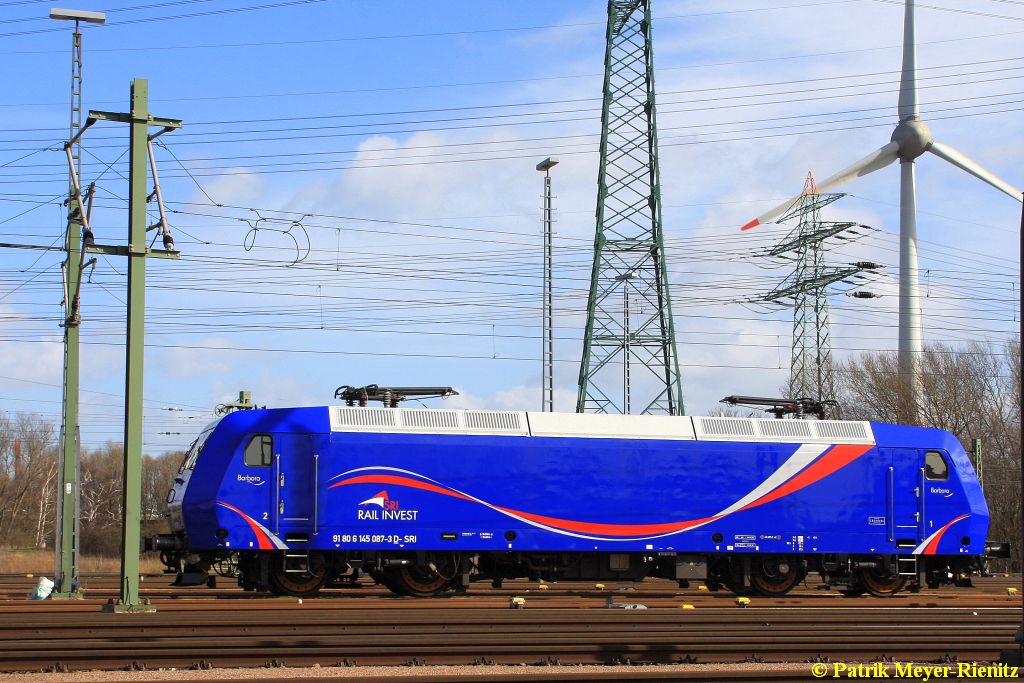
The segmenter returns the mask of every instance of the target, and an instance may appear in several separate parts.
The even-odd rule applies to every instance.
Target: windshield
[[[183,472],[187,469],[190,470],[194,468],[197,458],[210,435],[219,422],[218,420],[207,425],[201,432],[189,448],[187,453],[179,470],[179,474]]]

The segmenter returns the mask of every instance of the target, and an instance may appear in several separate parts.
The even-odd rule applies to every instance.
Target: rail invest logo
[[[417,519],[418,510],[401,510],[400,502],[390,498],[385,489],[374,496],[358,504],[360,509],[357,510],[357,520],[402,520],[413,521]]]
[[[399,501],[390,499],[386,490],[383,490],[374,496],[358,504],[361,506],[375,505],[385,510],[396,510],[400,508]]]

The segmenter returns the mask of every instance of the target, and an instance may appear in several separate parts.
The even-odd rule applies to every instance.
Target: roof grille
[[[397,415],[394,409],[376,408],[349,408],[335,407],[332,413],[332,422],[339,426],[397,428]]]
[[[525,413],[510,411],[465,411],[459,410],[349,407],[333,406],[330,410],[331,431],[382,432],[455,433],[479,433],[517,435],[529,435]]]
[[[708,441],[737,441],[796,443],[844,443],[875,444],[874,436],[869,422],[830,421],[752,418],[692,417],[696,439]]]
[[[818,421],[813,423],[815,427],[819,438],[840,442],[849,441],[873,441],[873,436],[870,432],[867,423],[861,422],[831,421]]]
[[[465,411],[466,427],[471,430],[494,431],[506,432],[510,431],[527,433],[522,418],[522,413],[510,411]]]
[[[789,437],[812,438],[813,436],[809,421],[799,420],[775,419],[777,420],[765,420],[758,423],[762,435],[774,437]]]
[[[695,418],[699,422],[704,434],[708,435],[733,436],[755,436],[754,424],[752,420],[744,418],[711,417]]]
[[[457,430],[461,427],[459,419],[459,413],[453,410],[407,409],[401,410],[402,425],[406,428],[427,428],[437,430]]]

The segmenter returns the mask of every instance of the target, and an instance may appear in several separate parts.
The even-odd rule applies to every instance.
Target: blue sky
[[[273,406],[327,404],[339,384],[454,385],[463,395],[443,405],[536,410],[540,404],[540,159],[556,154],[556,410],[573,410],[593,237],[605,5],[597,2],[413,3],[182,1],[125,3],[79,2],[73,7],[108,12],[108,25],[85,29],[85,108],[125,111],[132,77],[148,78],[153,113],[186,121],[156,153],[181,261],[149,261],[145,449],[152,454],[184,446],[215,406],[250,388],[257,403]],[[809,168],[821,179],[886,143],[894,126],[903,8],[885,0],[742,0],[733,3],[656,1],[654,26],[666,240],[687,412],[705,414],[727,393],[775,394],[787,377],[791,312],[752,302],[788,273],[756,255],[786,231],[773,226],[742,236],[736,228],[800,189]],[[1017,186],[1024,184],[1021,104],[1024,12],[1008,2],[939,0],[917,10],[922,109],[936,136]],[[926,341],[1002,343],[1016,327],[1018,203],[928,155],[917,164]],[[62,239],[66,166],[59,150],[68,122],[70,25],[45,19],[50,2],[0,3],[0,54],[6,75],[0,101],[0,242],[49,245]],[[59,423],[61,370],[59,254],[3,250],[0,271],[0,411],[34,411]],[[876,229],[858,242],[835,246],[829,257],[838,265],[868,258],[888,267],[865,287],[884,296],[864,302],[837,293],[832,302],[836,356],[895,348],[898,170],[892,167],[844,188],[850,195],[832,207],[829,218],[862,222]],[[90,446],[121,438],[125,263],[101,258],[83,295],[83,442]],[[124,244],[127,131],[102,123],[86,133],[83,178],[100,186],[93,221],[99,243]]]

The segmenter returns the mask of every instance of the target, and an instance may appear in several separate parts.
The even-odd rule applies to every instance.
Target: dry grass
[[[34,574],[38,576],[52,576],[55,559],[54,552],[49,550],[28,550],[0,548],[0,574]],[[83,574],[98,573],[116,573],[120,571],[120,559],[107,557],[86,555],[82,557],[80,570]],[[142,574],[160,573],[163,567],[156,555],[146,552],[140,558],[140,570]]]

